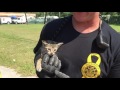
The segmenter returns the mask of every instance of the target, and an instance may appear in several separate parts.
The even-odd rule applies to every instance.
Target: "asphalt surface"
[[[14,69],[12,69],[2,66],[0,66],[0,78],[37,78],[37,76],[32,76],[22,77],[20,73],[19,75]]]

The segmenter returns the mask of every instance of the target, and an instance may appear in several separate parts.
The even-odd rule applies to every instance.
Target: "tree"
[[[114,15],[119,15],[120,13],[120,12],[101,12],[102,15],[109,15],[107,14]]]
[[[67,16],[71,14],[71,12],[48,12],[47,11],[47,15],[52,16],[56,16],[63,17]],[[46,12],[36,12],[36,16],[38,17],[42,17],[46,15],[45,14]]]

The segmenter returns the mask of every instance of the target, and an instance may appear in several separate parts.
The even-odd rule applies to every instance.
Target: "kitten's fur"
[[[56,53],[58,49],[63,43],[57,43],[53,41],[48,40],[46,41],[42,40],[41,54],[41,56],[39,60],[38,59],[36,65],[36,69],[39,73],[42,69],[41,66],[41,62],[44,54],[46,54],[46,53],[51,56],[55,54]]]

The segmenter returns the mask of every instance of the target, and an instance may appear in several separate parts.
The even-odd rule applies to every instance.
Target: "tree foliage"
[[[120,15],[120,12],[101,12],[102,15],[109,15],[107,14],[114,15]]]
[[[46,14],[44,13],[47,13],[48,16],[58,16],[63,17],[67,16],[71,14],[71,12],[40,12],[36,12],[36,16],[38,17],[42,17]]]
[[[70,13],[72,12],[47,12],[47,15],[52,16],[57,16],[64,17],[72,14]],[[107,14],[114,15],[120,15],[120,12],[101,12],[102,15],[109,15]],[[41,17],[45,15],[46,12],[36,12],[37,17],[40,17],[41,15]]]

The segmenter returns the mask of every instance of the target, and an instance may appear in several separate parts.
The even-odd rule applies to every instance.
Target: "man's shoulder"
[[[44,32],[49,32],[47,33],[51,32],[49,33],[54,32],[57,30],[61,27],[65,25],[64,24],[68,22],[70,18],[70,16],[67,16],[67,17],[56,19],[45,24],[44,28]]]
[[[112,37],[120,37],[120,33],[118,32],[108,24],[105,22],[103,22],[102,29],[103,27],[103,31],[107,36],[107,34],[111,36]]]
[[[47,23],[43,26],[42,33],[47,34],[47,33],[51,33],[58,29],[60,25],[61,21],[61,17],[60,19],[56,19],[51,21]]]
[[[47,23],[48,24],[45,24],[42,30],[42,36],[46,37],[44,38],[46,39],[50,39],[54,37],[54,36],[59,34],[59,32],[63,29],[61,28],[65,28],[63,27],[67,25],[65,24],[70,21],[69,20],[70,18],[69,17],[71,16],[66,17],[57,19],[56,19]],[[56,33],[57,33],[57,34],[56,35]],[[44,34],[44,35],[43,36],[43,34]]]
[[[120,46],[120,33],[118,32],[114,29],[108,24],[104,22],[103,29],[105,35],[109,41],[111,45],[112,48],[119,48]]]
[[[51,21],[46,24],[46,26],[49,26],[54,27],[59,25],[60,24],[65,22],[70,19],[70,16],[67,16],[67,17],[56,19]]]

